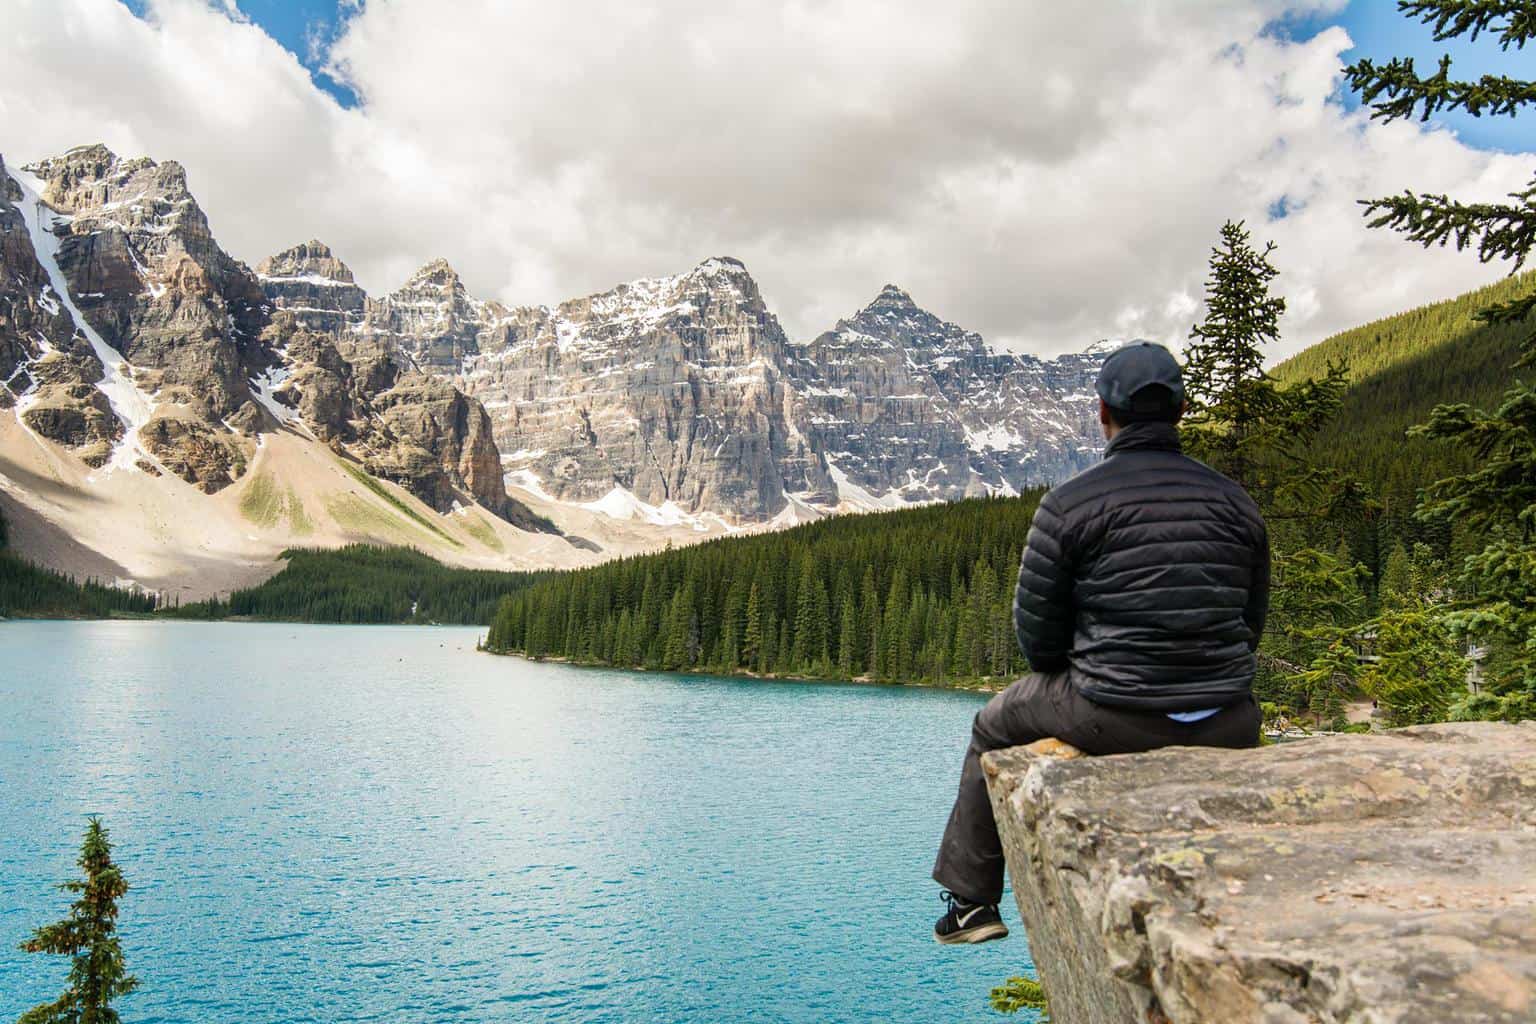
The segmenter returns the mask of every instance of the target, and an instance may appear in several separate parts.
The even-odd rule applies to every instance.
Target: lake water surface
[[[1007,941],[958,950],[933,944],[929,927],[942,908],[928,873],[979,696],[928,690],[770,683],[566,668],[474,653],[477,630],[150,622],[0,622],[0,1021],[58,994],[68,962],[15,950],[34,926],[62,917],[70,897],[51,886],[72,875],[84,814],[103,813],[132,890],[123,903],[122,944],[143,988],[120,1005],[126,1022],[557,1021],[986,1021],[986,988],[1030,964],[1020,928]]]

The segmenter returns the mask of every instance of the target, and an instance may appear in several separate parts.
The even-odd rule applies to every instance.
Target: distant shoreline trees
[[[484,624],[490,621],[500,597],[548,574],[539,572],[511,572],[459,568],[445,565],[414,549],[353,543],[336,549],[290,549],[281,554],[287,563],[278,573],[256,586],[238,590],[227,597],[168,609],[164,614],[189,619],[253,618],[262,620],[362,624],[411,623]]]
[[[1023,497],[979,499],[872,515],[836,517],[777,533],[726,539],[553,575],[503,599],[491,624],[485,647],[494,652],[645,669],[944,684],[1008,678],[1025,670],[1013,638],[1010,614],[1013,584],[1038,492]]]

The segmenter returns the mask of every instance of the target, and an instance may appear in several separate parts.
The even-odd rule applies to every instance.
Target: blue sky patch
[[[1420,75],[1435,74],[1441,54],[1451,54],[1453,75],[1460,78],[1477,78],[1485,74],[1504,75],[1527,80],[1536,79],[1536,50],[1500,50],[1496,36],[1482,35],[1475,44],[1460,40],[1438,43],[1433,40],[1431,28],[1400,14],[1391,0],[1352,0],[1341,14],[1330,16],[1287,17],[1274,23],[1270,30],[1283,39],[1307,39],[1333,25],[1343,26],[1356,46],[1342,55],[1345,64],[1368,57],[1382,64],[1393,57],[1412,57]],[[1536,139],[1531,130],[1533,113],[1518,119],[1506,117],[1474,118],[1458,112],[1434,120],[1454,130],[1464,142],[1477,148],[1520,153],[1536,151]],[[1347,109],[1356,110],[1360,105],[1355,94],[1343,89],[1339,98]]]
[[[258,26],[270,37],[294,55],[309,71],[316,86],[331,95],[344,107],[356,107],[360,100],[346,84],[331,77],[324,70],[326,52],[350,12],[363,6],[342,0],[237,0],[238,9],[245,18]],[[148,0],[122,0],[136,15],[143,17],[147,14]],[[212,0],[217,7],[222,0]]]

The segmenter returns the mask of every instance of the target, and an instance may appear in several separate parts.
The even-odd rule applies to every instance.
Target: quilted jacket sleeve
[[[1073,641],[1075,619],[1072,597],[1074,582],[1075,556],[1070,547],[1067,525],[1048,493],[1037,509],[1027,539],[1015,592],[1013,614],[1016,637],[1032,670],[1039,672],[1059,671],[1067,667],[1067,656]]]

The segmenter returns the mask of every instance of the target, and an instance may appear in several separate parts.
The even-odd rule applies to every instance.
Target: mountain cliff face
[[[388,319],[355,283],[351,272],[321,241],[309,241],[259,263],[257,274],[274,313],[264,339],[281,361],[267,379],[274,403],[292,413],[321,439],[359,459],[370,474],[399,484],[437,511],[445,514],[467,497],[524,530],[549,529],[549,525],[506,493],[490,419],[482,405],[444,379],[418,370],[395,336],[382,336],[373,317]],[[427,327],[427,316],[405,320],[420,331]]]
[[[844,493],[886,505],[1010,492],[1064,478],[1083,468],[1102,448],[1092,383],[1101,358],[1091,354],[1050,361],[993,351],[979,337],[920,309],[902,289],[888,284],[870,305],[797,351],[796,373],[809,433]]]
[[[1048,361],[993,351],[977,336],[920,309],[902,290],[888,286],[869,307],[806,345],[791,344],[740,261],[717,257],[677,276],[635,281],[554,307],[509,308],[469,297],[456,273],[440,260],[421,269],[401,291],[369,304],[361,332],[479,398],[490,413],[509,480],[531,491],[630,517],[718,516],[736,522],[788,521],[829,510],[874,508],[1013,491],[1071,475],[1101,450],[1091,384],[1100,357],[1091,354]]]
[[[381,349],[402,354],[417,366],[451,374],[456,373],[465,358],[478,353],[481,337],[494,328],[503,311],[497,304],[471,299],[461,279],[445,259],[436,259],[423,266],[398,290],[382,298],[368,301],[358,334],[374,341]]]
[[[29,218],[36,224],[38,205],[8,173],[0,157],[0,287],[0,374],[5,384],[0,390],[0,407],[15,408],[21,422],[36,433],[71,450],[90,467],[104,465],[123,429],[104,390],[98,386],[106,371],[87,338],[76,332],[72,318],[55,289],[55,275],[64,283],[55,265],[45,269],[33,244]]]
[[[1091,385],[1101,354],[1093,351],[1049,361],[993,350],[977,335],[925,312],[903,290],[889,285],[865,308],[807,343],[789,340],[745,266],[733,258],[710,258],[682,274],[638,280],[552,306],[513,307],[474,297],[448,262],[434,259],[392,293],[370,297],[326,244],[312,240],[271,256],[252,270],[219,247],[178,163],[119,158],[102,146],[86,146],[20,170],[0,164],[0,401],[22,428],[90,468],[183,481],[211,496],[235,485],[243,503],[257,484],[247,479],[274,435],[332,450],[346,470],[398,485],[435,512],[452,516],[478,505],[525,532],[553,529],[543,516],[569,513],[585,533],[601,522],[707,533],[782,525],[826,514],[1011,492],[1071,475],[1101,450]],[[359,516],[353,507],[332,515],[338,530]]]
[[[500,311],[478,340],[479,353],[464,360],[457,380],[487,405],[511,480],[569,501],[595,504],[623,517],[639,509],[658,516],[705,513],[758,522],[782,513],[793,496],[832,505],[837,500],[825,466],[794,415],[794,388],[786,373],[791,346],[741,263],[715,258],[679,276],[634,281],[604,293],[551,306]]]
[[[24,424],[74,450],[89,464],[100,466],[112,460],[150,474],[171,473],[212,494],[241,474],[252,446],[243,436],[263,421],[246,381],[260,364],[261,293],[248,273],[213,243],[205,217],[187,192],[184,171],[174,162],[120,161],[102,146],[90,146],[5,175],[14,215],[6,217],[6,268],[14,281],[43,282],[37,300],[58,311],[71,354],[60,360],[46,351],[36,367],[51,374],[17,396]]]

